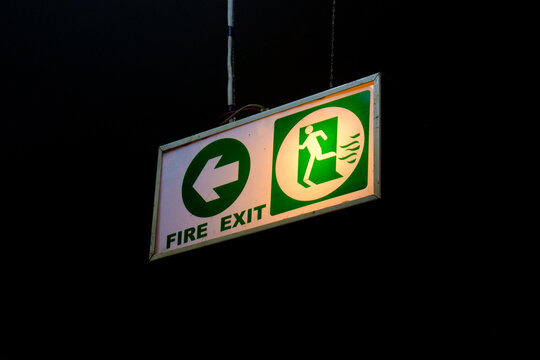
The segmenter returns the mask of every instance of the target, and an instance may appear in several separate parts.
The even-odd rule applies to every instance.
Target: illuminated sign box
[[[339,209],[380,198],[380,74],[376,74],[199,134],[159,147],[150,255],[153,260]]]

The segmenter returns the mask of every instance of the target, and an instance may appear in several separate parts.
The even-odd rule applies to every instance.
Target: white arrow
[[[217,165],[223,155],[219,156],[208,160],[203,169],[194,183],[193,187],[206,202],[207,202],[221,198],[214,190],[215,188],[238,180],[239,170],[239,161],[234,162],[217,168]]]

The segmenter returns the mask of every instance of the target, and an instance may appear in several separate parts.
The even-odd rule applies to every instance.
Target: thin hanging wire
[[[333,73],[334,53],[334,44],[335,24],[335,8],[336,0],[333,0],[332,9],[332,16],[331,37],[331,44],[330,65],[330,73],[329,88],[333,88]]]

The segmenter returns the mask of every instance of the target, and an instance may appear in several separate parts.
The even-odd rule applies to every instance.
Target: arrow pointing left
[[[228,164],[218,167],[217,166],[222,156],[222,155],[209,159],[206,163],[203,169],[197,178],[193,185],[193,187],[200,196],[207,202],[219,199],[221,197],[213,190],[218,187],[238,180],[239,170],[239,161]]]

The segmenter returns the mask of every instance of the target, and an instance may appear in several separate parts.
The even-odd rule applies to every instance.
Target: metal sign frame
[[[381,89],[381,74],[377,73],[351,82],[289,103],[204,132],[160,146],[158,153],[151,237],[150,251],[149,256],[150,261],[209,245],[261,231],[338,210],[376,199],[381,198],[381,157],[380,153],[381,103],[380,99]],[[163,153],[176,148],[243,125],[298,106],[321,99],[328,96],[373,81],[373,103],[374,169],[374,191],[372,195],[292,217],[220,237],[197,243],[186,247],[182,247],[161,253],[155,254],[156,244],[160,187]]]

